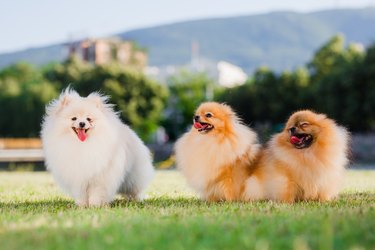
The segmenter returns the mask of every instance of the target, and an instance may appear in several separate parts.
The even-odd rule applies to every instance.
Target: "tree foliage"
[[[193,115],[198,105],[203,102],[211,99],[213,94],[213,82],[205,73],[191,73],[186,71],[182,71],[166,80],[169,87],[170,96],[165,114],[165,119],[163,124],[166,128],[169,135],[172,140],[177,138],[181,134],[186,131],[191,124]]]
[[[316,51],[311,61],[307,64],[307,68],[299,68],[292,72],[284,72],[278,74],[266,68],[261,68],[256,71],[253,78],[243,86],[235,88],[221,95],[217,100],[224,101],[233,106],[241,114],[246,123],[271,124],[276,125],[284,122],[292,112],[301,109],[313,109],[319,112],[325,113],[353,131],[375,131],[375,125],[375,44],[371,46],[364,52],[358,45],[352,44],[346,47],[343,36],[339,35],[334,37]]]
[[[206,74],[181,72],[167,80],[167,86],[159,84],[140,73],[115,64],[102,66],[97,66],[85,63],[76,58],[72,58],[61,64],[56,64],[40,69],[27,64],[21,63],[0,70],[0,137],[19,137],[38,136],[45,105],[64,88],[70,85],[82,95],[86,95],[93,91],[98,91],[111,96],[111,102],[115,104],[123,120],[135,129],[144,139],[148,139],[160,124],[164,126],[173,141],[190,126],[194,111],[201,102],[213,99],[230,104],[246,124],[257,126],[266,125],[274,130],[280,128],[290,114],[298,109],[313,109],[319,112],[325,113],[353,131],[375,131],[375,43],[365,50],[354,44],[346,46],[343,36],[339,35],[331,39],[314,53],[310,62],[294,71],[277,73],[265,67],[259,68],[243,86],[223,90],[219,89]]]
[[[156,129],[160,121],[168,93],[168,89],[138,72],[125,69],[119,65],[94,66],[83,62],[76,58],[71,58],[62,64],[56,64],[41,70],[35,69],[30,65],[22,63],[14,65],[4,69],[0,72],[0,115],[4,118],[0,120],[0,136],[7,137],[19,137],[38,136],[42,117],[45,111],[45,105],[56,96],[63,89],[70,85],[84,96],[94,91],[98,91],[111,97],[110,101],[116,105],[116,109],[124,121],[135,129],[144,139],[148,139]]]
[[[22,63],[5,68],[0,73],[0,137],[35,137],[39,135],[41,119],[44,113],[44,105],[57,95],[56,88],[43,78],[42,73],[30,65],[23,63]]]
[[[143,139],[147,140],[156,129],[161,119],[168,93],[168,89],[162,85],[148,78],[141,73],[131,69],[124,69],[124,67],[118,64],[102,65],[96,66],[82,62],[76,58],[72,58],[61,65],[57,65],[49,71],[45,73],[47,79],[58,85],[62,89],[69,85],[78,91],[80,94],[85,96],[94,91],[98,91],[102,93],[110,96],[110,102],[116,104],[115,108],[120,112],[120,116],[124,122],[128,124],[137,131],[137,132]]]

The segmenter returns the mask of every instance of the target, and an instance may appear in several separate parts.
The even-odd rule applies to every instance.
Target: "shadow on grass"
[[[118,198],[113,201],[109,206],[105,206],[105,208],[127,208],[164,207],[175,206],[173,207],[204,206],[210,205],[209,203],[192,198],[177,198],[161,197],[159,198],[148,199],[143,201],[136,201],[130,200],[123,198]],[[14,210],[20,211],[25,210],[33,211],[34,212],[39,210],[42,211],[67,210],[68,209],[85,209],[79,207],[75,204],[73,200],[63,199],[53,199],[49,200],[24,201],[4,202],[0,202],[0,210],[4,212]]]
[[[235,208],[250,207],[254,209],[277,208],[312,208],[316,207],[323,208],[335,207],[349,204],[353,206],[359,205],[370,202],[370,203],[375,202],[375,193],[359,192],[357,193],[342,194],[338,199],[328,202],[308,201],[298,202],[294,204],[288,204],[269,201],[243,202],[210,202],[202,201],[196,198],[190,198],[180,197],[172,198],[163,196],[155,198],[147,199],[143,201],[135,201],[122,198],[115,199],[110,205],[105,207],[105,209],[116,209],[120,208],[133,209],[148,209],[171,208],[184,208],[188,209],[192,207],[196,208],[225,207],[231,207]],[[33,213],[38,212],[55,212],[67,210],[75,210],[86,209],[84,208],[80,208],[71,200],[60,198],[59,199],[15,202],[0,202],[0,211],[5,212],[15,211],[22,212],[32,211]],[[103,209],[101,208],[88,208],[91,209]]]
[[[45,200],[31,201],[15,202],[11,202],[3,203],[5,202],[0,202],[0,210],[4,212],[17,210],[18,211],[28,211],[32,212],[41,211],[50,211],[50,212],[59,210],[72,209],[76,208],[76,205],[72,201],[60,199],[56,199],[54,200]]]

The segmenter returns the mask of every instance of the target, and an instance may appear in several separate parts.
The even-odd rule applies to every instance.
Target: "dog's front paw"
[[[139,194],[129,194],[125,195],[125,198],[130,201],[135,201],[139,202],[143,201],[143,200],[148,198],[148,196],[147,195],[142,193],[137,193]]]
[[[103,199],[103,197],[95,196],[91,196],[90,198],[89,196],[88,206],[91,207],[99,207],[108,206],[109,204],[106,199]]]
[[[84,208],[88,207],[89,203],[88,204],[87,200],[75,200],[76,205],[80,208]]]

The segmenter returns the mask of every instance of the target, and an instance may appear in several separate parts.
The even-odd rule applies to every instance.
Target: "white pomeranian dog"
[[[122,123],[118,116],[113,110],[112,105],[107,103],[108,98],[95,92],[86,97],[82,97],[76,92],[68,88],[61,93],[60,97],[52,101],[46,108],[46,114],[43,121],[41,134],[47,168],[61,187],[74,198],[77,205],[82,206],[100,206],[108,204],[113,200],[116,193],[124,194],[129,198],[138,200],[142,199],[142,194],[154,175],[154,169],[152,165],[151,154],[139,137],[126,125]]]

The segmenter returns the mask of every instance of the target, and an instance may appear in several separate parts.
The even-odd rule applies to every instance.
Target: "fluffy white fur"
[[[59,98],[51,102],[47,107],[41,133],[47,168],[52,174],[56,181],[67,193],[73,197],[78,206],[101,206],[107,204],[113,200],[116,193],[120,193],[134,199],[142,199],[142,193],[152,178],[154,174],[150,152],[137,135],[126,125],[122,123],[118,116],[113,110],[111,105],[107,103],[107,97],[94,92],[87,97],[80,97],[75,91],[68,89],[61,94]],[[87,139],[83,141],[79,140],[72,127],[78,128],[80,122],[84,122],[87,130]],[[77,117],[73,122],[72,117]]]

